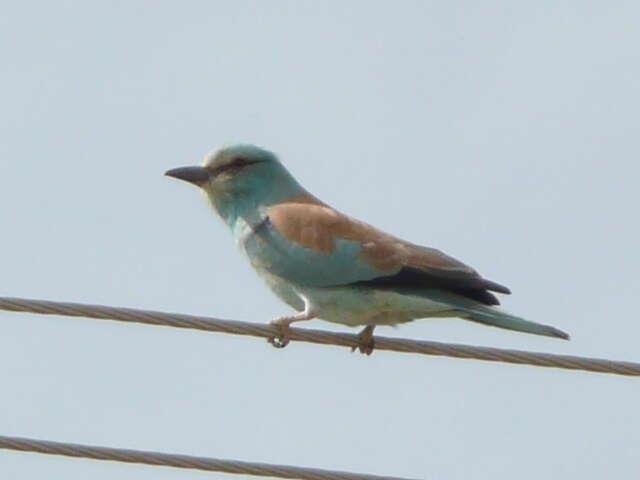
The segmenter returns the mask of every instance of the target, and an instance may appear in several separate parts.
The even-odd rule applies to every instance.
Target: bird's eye
[[[243,157],[236,157],[230,162],[229,166],[232,167],[243,167],[251,163],[249,160]]]
[[[219,174],[224,173],[228,175],[233,175],[237,173],[246,167],[253,164],[258,162],[256,162],[243,157],[235,157],[229,162],[223,165],[218,166],[213,169],[211,173],[215,176]]]
[[[250,164],[252,163],[245,158],[239,157],[233,159],[224,169],[224,171],[233,174],[238,172]]]

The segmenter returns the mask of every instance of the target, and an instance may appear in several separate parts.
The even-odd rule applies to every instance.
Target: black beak
[[[184,167],[172,169],[165,172],[165,175],[171,177],[179,179],[193,184],[198,186],[202,186],[209,178],[209,174],[206,168],[198,166],[194,166],[190,167]]]

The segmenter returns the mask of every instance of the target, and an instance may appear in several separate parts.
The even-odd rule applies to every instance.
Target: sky
[[[162,176],[168,168],[197,164],[209,150],[235,142],[254,143],[274,151],[304,186],[334,207],[410,241],[442,249],[514,291],[502,301],[506,310],[570,332],[570,342],[494,329],[456,319],[428,319],[378,331],[380,335],[638,361],[639,180],[640,36],[638,2],[376,1],[32,1],[4,1],[0,25],[0,184],[2,295],[161,310],[261,322],[292,312],[264,286],[237,250],[228,231],[193,187]],[[638,473],[640,382],[635,378],[384,352],[365,357],[344,348],[297,343],[277,351],[261,339],[96,320],[0,312],[0,435],[419,478],[457,479],[630,478]],[[2,478],[126,479],[137,480],[233,478],[229,475],[0,451]],[[314,319],[308,327],[353,331]]]

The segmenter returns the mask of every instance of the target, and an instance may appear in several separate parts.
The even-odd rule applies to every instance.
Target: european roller
[[[166,175],[194,184],[203,190],[213,208],[229,227],[240,249],[248,258],[253,267],[277,296],[297,312],[271,321],[279,329],[279,336],[270,340],[274,346],[283,347],[288,343],[289,326],[293,323],[316,318],[349,326],[365,326],[359,335],[359,352],[369,355],[374,349],[373,331],[377,325],[393,325],[429,317],[457,317],[486,325],[539,335],[568,339],[570,335],[551,326],[535,323],[497,309],[499,302],[493,292],[509,294],[509,288],[484,278],[474,269],[436,249],[408,242],[340,212],[306,191],[283,165],[274,153],[252,145],[241,144],[221,149],[206,156],[202,165],[167,170]]]

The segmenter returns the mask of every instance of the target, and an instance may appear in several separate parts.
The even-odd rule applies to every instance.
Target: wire
[[[208,317],[104,306],[57,302],[20,298],[0,297],[0,310],[104,319],[202,330],[207,331],[270,338],[278,335],[279,331],[271,325],[225,320]],[[385,350],[398,352],[442,356],[548,367],[632,376],[640,376],[640,364],[631,362],[505,349],[394,338],[375,336],[375,350]],[[358,343],[357,335],[308,329],[291,328],[289,340],[350,347],[357,347]]]
[[[4,449],[100,460],[105,460],[161,466],[168,466],[180,468],[239,474],[306,480],[410,480],[405,478],[381,476],[281,465],[277,465],[242,461],[162,453],[158,452],[91,446],[7,436],[0,436],[0,448]]]

